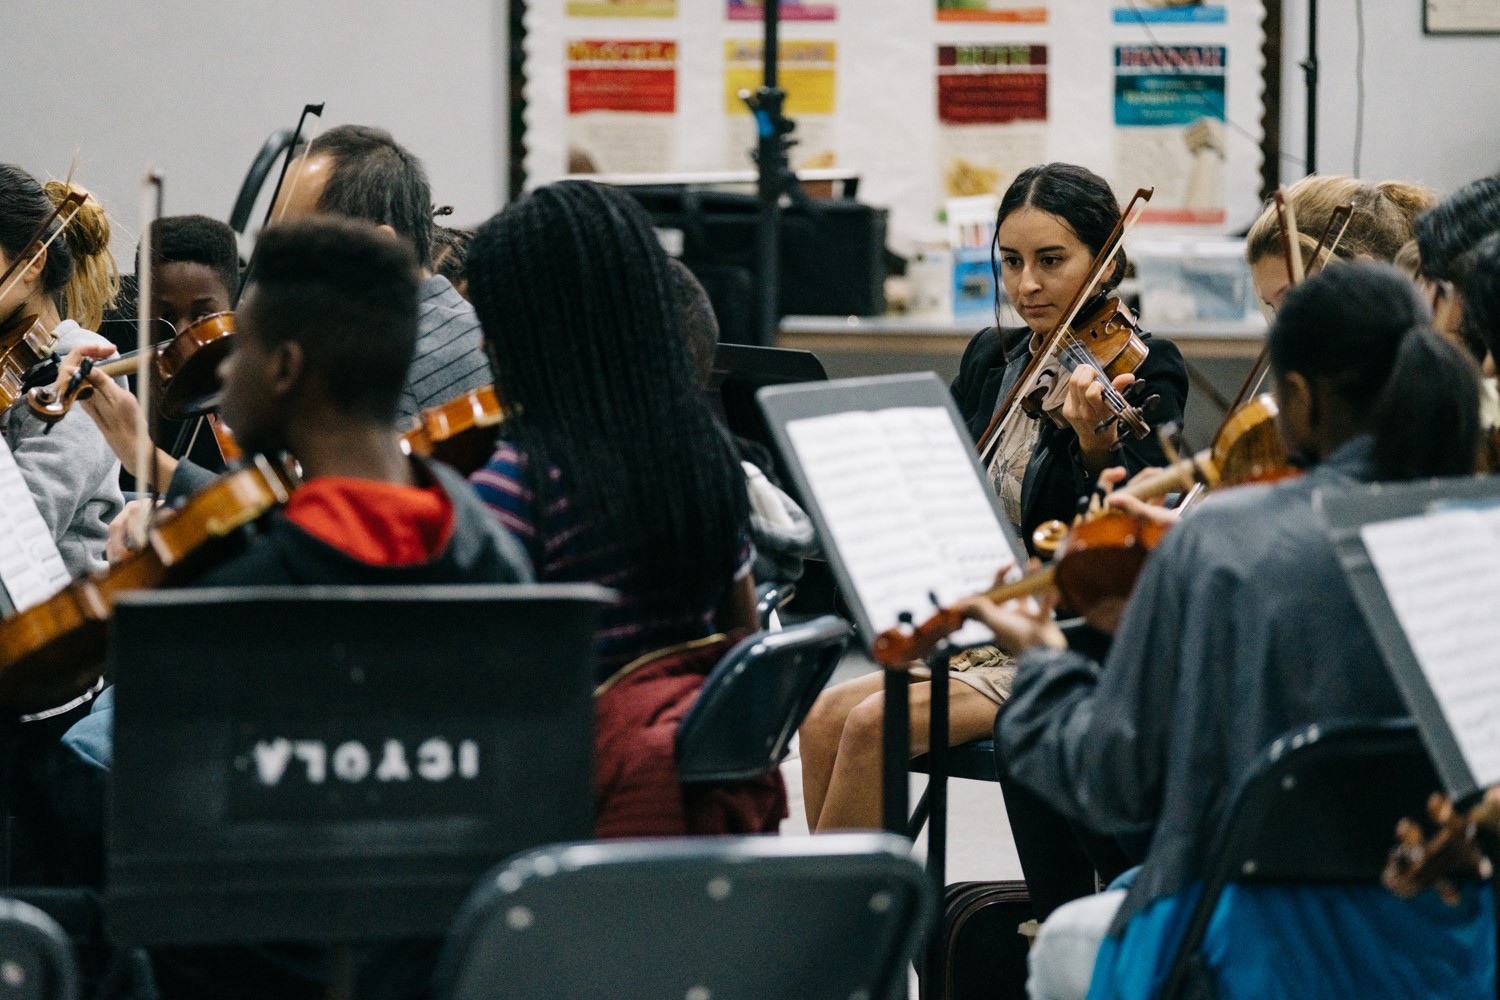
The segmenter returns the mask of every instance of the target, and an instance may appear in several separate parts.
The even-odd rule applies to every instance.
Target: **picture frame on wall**
[[[1423,0],[1423,30],[1426,35],[1477,35],[1500,34],[1500,0]]]

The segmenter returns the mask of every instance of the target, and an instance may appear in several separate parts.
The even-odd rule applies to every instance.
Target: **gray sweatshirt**
[[[120,463],[89,415],[76,406],[50,431],[22,405],[13,406],[0,417],[0,426],[43,518],[51,530],[70,575],[75,576],[106,566],[104,553],[109,524],[124,505],[119,485]],[[68,319],[57,327],[54,349],[60,356],[83,344],[109,345],[107,340]],[[9,598],[0,587],[0,614],[11,611]]]

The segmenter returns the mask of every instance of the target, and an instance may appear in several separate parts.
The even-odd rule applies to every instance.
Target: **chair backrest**
[[[1403,816],[1423,816],[1427,797],[1441,786],[1414,724],[1405,719],[1324,722],[1293,731],[1272,742],[1240,783],[1226,811],[1209,857],[1213,858],[1161,996],[1162,1000],[1195,995],[1189,987],[1206,976],[1200,949],[1225,887],[1233,882],[1288,885],[1377,883],[1394,840],[1394,827]]]
[[[79,992],[78,971],[71,944],[62,928],[43,911],[27,903],[12,899],[0,898],[0,1000],[75,1000]]]
[[[316,941],[365,940],[445,932],[476,877],[520,850],[588,835],[592,829],[591,738],[595,621],[612,592],[589,585],[293,587],[182,590],[126,595],[113,616],[110,662],[116,681],[105,910],[115,939],[128,944],[192,944],[247,940]]]
[[[778,631],[756,633],[739,642],[716,666],[678,730],[676,748],[680,779],[686,783],[743,780],[771,772],[779,765],[788,743],[847,649],[850,633],[848,624],[835,616],[825,616]]]
[[[1219,836],[1223,850],[1215,855],[1229,881],[1317,883],[1377,882],[1393,842],[1393,831],[1400,817],[1424,815],[1426,799],[1442,787],[1414,725],[1408,719],[1316,724],[1274,740],[1242,785]]]
[[[936,887],[910,855],[910,842],[887,834],[848,834],[814,838],[722,837],[564,845],[530,852],[495,870],[479,883],[453,927],[434,981],[438,1000],[581,1000],[588,997],[615,1000],[754,1000],[795,996],[807,1000],[885,1000],[905,984],[907,965],[931,923],[936,909]]]

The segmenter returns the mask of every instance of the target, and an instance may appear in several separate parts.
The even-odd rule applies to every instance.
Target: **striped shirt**
[[[471,483],[498,523],[520,539],[530,550],[538,582],[592,582],[620,591],[622,600],[601,612],[596,639],[599,679],[603,679],[645,653],[711,635],[716,631],[714,617],[724,592],[706,595],[701,611],[677,617],[651,617],[645,609],[637,568],[622,562],[619,550],[587,530],[574,513],[562,485],[562,472],[555,466],[550,469],[549,503],[539,517],[528,456],[514,445],[503,441],[486,466],[470,476]],[[753,556],[748,534],[742,532],[740,563],[733,579],[738,580],[750,572]]]
[[[473,389],[493,384],[494,379],[484,350],[479,321],[472,307],[442,275],[433,275],[424,279],[419,292],[418,315],[418,335],[412,364],[401,396],[399,416],[403,422],[425,409],[445,402]]]

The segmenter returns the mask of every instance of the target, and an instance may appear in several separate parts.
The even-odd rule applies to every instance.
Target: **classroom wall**
[[[77,153],[77,179],[100,197],[117,223],[116,254],[132,256],[139,217],[139,182],[148,164],[164,174],[167,214],[201,213],[226,220],[252,159],[270,132],[293,126],[303,104],[325,101],[325,125],[351,122],[384,126],[426,162],[436,203],[454,205],[453,224],[477,224],[504,204],[506,175],[506,21],[504,0],[443,0],[421,5],[404,0],[262,0],[252,3],[206,3],[201,0],[154,0],[149,4],[118,5],[98,0],[6,0],[0,13],[0,37],[7,39],[0,159],[19,163],[39,177],[63,177]]]
[[[1366,178],[1417,178],[1445,194],[1471,180],[1500,170],[1500,88],[1500,36],[1427,36],[1422,33],[1422,0],[1363,0],[1366,32],[1364,138],[1358,173]],[[1356,24],[1354,0],[1321,0],[1318,5],[1320,71],[1317,166],[1322,173],[1354,173]],[[1298,63],[1306,56],[1308,0],[1284,0],[1283,149],[1300,158],[1305,150],[1305,85]],[[1303,175],[1299,163],[1283,161],[1283,178],[1288,181]]]

